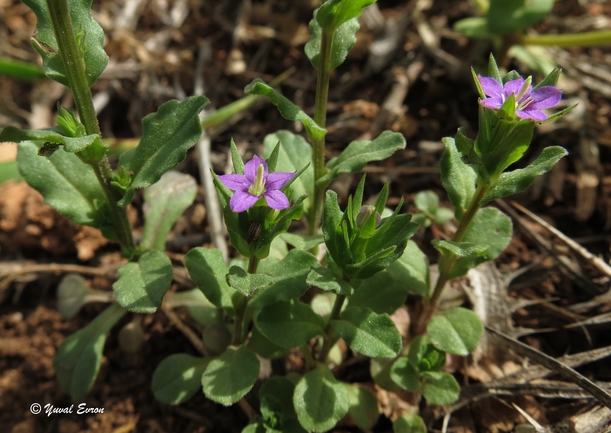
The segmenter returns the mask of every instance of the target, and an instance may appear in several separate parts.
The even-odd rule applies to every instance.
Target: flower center
[[[262,196],[265,192],[265,182],[266,180],[264,176],[264,167],[261,163],[257,168],[255,179],[253,183],[248,190],[251,194],[258,197]]]
[[[531,88],[532,80],[532,76],[529,76],[524,82],[516,95],[516,110],[523,110],[528,107],[532,101],[532,97],[530,95],[522,101],[525,95]]]

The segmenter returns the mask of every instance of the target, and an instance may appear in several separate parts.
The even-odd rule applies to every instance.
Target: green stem
[[[246,336],[247,327],[251,317],[247,318],[248,304],[248,298],[244,297],[243,298],[236,307],[236,319],[234,325],[233,345],[240,345],[245,340]],[[247,272],[251,274],[256,274],[260,259],[254,256],[249,258],[249,262]]]
[[[459,257],[451,253],[450,256],[442,260],[437,281],[431,297],[425,305],[422,313],[417,321],[412,333],[413,338],[422,335],[426,332],[426,328],[435,311],[444,288],[449,279],[450,272]],[[466,232],[480,207],[480,202],[484,197],[489,187],[483,182],[478,182],[478,187],[468,208],[460,222],[459,226],[451,239],[454,242],[461,242]]]
[[[312,355],[310,348],[307,343],[300,346],[300,348],[304,358],[305,366],[306,371],[310,371],[314,369],[316,365],[316,363],[313,358]]]
[[[333,42],[334,30],[322,30],[320,61],[317,76],[317,81],[314,120],[319,126],[324,128],[326,124],[327,106],[331,68],[332,46]],[[322,214],[324,195],[326,189],[328,185],[317,185],[318,180],[325,174],[327,170],[325,166],[325,140],[324,137],[320,139],[312,139],[313,155],[314,183],[314,192],[308,218],[308,231],[311,236],[317,233]]]
[[[519,43],[523,45],[555,46],[564,48],[577,47],[581,47],[602,46],[611,44],[611,31],[595,31],[591,32],[555,35],[554,34],[540,35],[531,35],[533,36],[523,35]]]
[[[320,362],[324,362],[328,356],[328,355],[333,343],[333,330],[331,326],[331,321],[339,319],[342,307],[344,302],[346,298],[346,295],[337,295],[331,313],[324,331],[325,331],[326,337],[325,335],[323,346],[319,354],[318,359]]]
[[[85,62],[78,44],[71,18],[69,5],[67,0],[46,0],[49,9],[60,54],[64,62],[67,80],[73,95],[78,112],[87,134],[96,134],[101,136],[98,120],[95,111],[91,92],[86,72]],[[111,207],[113,216],[115,233],[124,251],[131,255],[135,250],[135,245],[126,209],[119,207],[110,185],[112,173],[107,159],[105,155],[106,149],[101,142],[96,140],[93,144],[79,155],[91,165]],[[87,156],[97,154],[104,155],[99,162],[91,162]]]

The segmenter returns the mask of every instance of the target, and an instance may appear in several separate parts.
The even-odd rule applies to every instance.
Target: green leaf
[[[0,57],[0,74],[27,82],[34,82],[47,78],[42,68],[36,64],[24,61],[15,60],[5,57]]]
[[[315,247],[324,242],[324,237],[322,234],[312,235],[311,236],[292,233],[282,233],[279,237],[287,243],[291,245],[296,248],[308,251]]]
[[[350,405],[348,413],[356,425],[365,431],[370,431],[377,421],[380,415],[378,408],[376,396],[372,392],[365,388],[349,384],[344,384],[348,393]]]
[[[393,423],[393,433],[427,433],[427,429],[425,424],[422,418],[415,414],[406,414],[396,419]]]
[[[335,30],[344,23],[354,18],[360,17],[364,8],[376,2],[373,0],[326,0],[318,11],[316,18],[321,28],[326,29]]]
[[[464,275],[472,268],[483,262],[495,259],[508,247],[512,237],[512,223],[509,217],[496,208],[490,207],[478,210],[472,222],[467,229],[462,240],[467,243],[479,243],[477,244],[489,246],[482,254],[476,254],[459,258],[451,269],[450,278],[455,278]]]
[[[313,310],[324,319],[327,320],[331,314],[336,297],[336,294],[332,292],[322,292],[324,293],[319,293],[314,296],[311,301],[310,304]],[[344,308],[346,305],[344,303]]]
[[[466,274],[469,269],[486,260],[483,258],[489,248],[489,245],[470,242],[457,242],[433,239],[432,244],[441,254],[440,267],[445,260],[456,260],[450,272],[450,278],[455,278]],[[474,225],[469,226],[474,228]]]
[[[57,288],[57,308],[60,314],[64,319],[69,320],[73,318],[79,311],[84,304],[92,302],[114,302],[114,295],[110,292],[90,289],[87,285],[86,281],[80,274],[67,274],[62,279]]]
[[[443,139],[446,149],[442,155],[440,164],[441,178],[443,185],[447,192],[450,200],[455,209],[456,218],[460,221],[469,204],[475,192],[475,184],[477,176],[471,165],[464,163],[458,150],[454,139],[447,137]]]
[[[170,259],[159,251],[147,251],[139,258],[137,263],[131,262],[124,265],[118,270],[119,279],[112,285],[117,297],[117,302],[123,307],[133,312],[140,313],[153,313],[160,307],[165,293],[169,290],[173,277],[173,272]]]
[[[492,39],[495,35],[489,32],[488,27],[488,21],[486,17],[469,17],[460,20],[454,23],[453,29],[468,38],[479,39]]]
[[[507,34],[519,30],[526,29],[545,18],[553,8],[555,0],[533,0],[529,1],[523,0],[504,0],[502,1],[491,1],[488,13],[488,29],[491,33],[498,34]]]
[[[407,245],[401,257],[391,264],[387,270],[393,280],[404,285],[405,289],[412,293],[428,296],[430,289],[430,269],[427,257],[420,249],[416,243],[410,240]]]
[[[191,176],[174,171],[170,171],[162,175],[159,181],[146,190],[144,196],[145,203],[143,207],[145,221],[141,247],[147,249],[165,250],[166,237],[174,224],[182,214],[193,202],[197,193],[197,184]]]
[[[386,390],[394,392],[400,391],[402,388],[393,381],[391,377],[391,369],[397,358],[372,358],[370,361],[370,373],[372,378],[377,385]]]
[[[321,364],[317,364],[316,368],[303,376],[296,386],[293,398],[294,407],[301,425],[308,431],[323,432],[332,429],[341,418],[349,411],[349,397],[345,386],[336,379],[328,368]]]
[[[460,388],[454,377],[451,374],[443,372],[426,372],[422,374],[423,383],[422,388],[422,393],[428,402],[434,404],[443,405],[453,403],[458,399],[460,392]]]
[[[359,19],[355,17],[345,22],[338,27],[333,36],[331,54],[330,69],[332,70],[336,68],[344,62],[349,52],[354,46],[356,42],[356,34],[360,28]],[[314,18],[309,22],[309,27],[312,34],[312,38],[305,46],[304,50],[312,65],[316,69],[320,69],[320,57],[322,34],[322,30],[316,18],[318,10],[314,11]]]
[[[268,338],[274,343],[282,347],[291,348],[301,346],[317,335],[324,335],[325,321],[307,305],[296,300],[283,301],[263,307],[255,317],[255,322],[258,329]]]
[[[247,344],[247,348],[258,354],[260,356],[266,359],[277,359],[285,356],[289,350],[274,343],[262,334],[256,325],[252,328],[252,332]]]
[[[245,166],[241,156],[233,139],[231,137],[230,144],[231,156],[233,165],[234,173],[243,175]],[[274,170],[271,167],[270,170]]]
[[[164,403],[174,405],[182,404],[190,399],[201,387],[201,377],[211,359],[196,357],[186,354],[173,354],[164,359],[158,366],[153,374],[151,386],[154,395],[156,399]]]
[[[353,286],[342,278],[338,276],[333,270],[320,266],[314,266],[308,275],[306,281],[310,286],[314,286],[326,291],[333,291],[338,294],[349,296],[353,294],[354,290]]]
[[[9,126],[4,128],[0,128],[0,142],[10,142],[41,141],[63,145],[64,152],[75,153],[80,151],[92,144],[95,140],[100,138],[97,134],[93,134],[82,137],[68,137],[61,134],[53,129],[31,130],[25,130]]]
[[[156,113],[149,114],[142,120],[143,126],[143,136],[138,146],[121,155],[119,164],[134,173],[130,187],[134,189],[146,187],[157,182],[164,173],[172,169],[185,159],[187,150],[195,144],[200,136],[202,131],[198,115],[208,103],[208,99],[202,96],[194,96],[181,101],[172,100],[161,105]]]
[[[369,140],[352,141],[340,155],[330,160],[327,164],[328,172],[317,181],[317,185],[325,185],[345,173],[359,173],[367,163],[374,161],[379,161],[388,158],[398,150],[404,149],[406,145],[405,139],[402,134],[390,131],[385,131],[373,141]]]
[[[226,280],[228,270],[223,258],[221,251],[217,249],[209,249],[201,247],[197,247],[189,251],[184,258],[187,269],[191,277],[197,286],[211,303],[217,307],[224,309],[230,316],[235,317],[235,310],[232,300],[239,292],[229,286]]]
[[[269,286],[273,284],[273,278],[267,275],[259,273],[255,274],[251,274],[247,272],[242,268],[237,266],[231,266],[227,275],[227,282],[230,286],[239,291],[246,296],[250,296],[258,290]]]
[[[278,142],[280,143],[279,151],[277,160],[276,171],[281,172],[297,172],[312,160],[312,148],[302,136],[296,135],[289,131],[281,130],[273,134],[267,135],[264,139],[264,154],[266,158],[269,158]],[[290,188],[292,192],[291,196],[294,200],[305,194],[313,195],[313,167],[311,164],[302,174],[293,181]]]
[[[541,175],[551,170],[556,163],[569,153],[564,148],[557,146],[551,146],[545,148],[536,160],[523,169],[519,169],[509,172],[503,173],[497,181],[493,182],[485,196],[479,203],[483,205],[491,201],[518,193],[523,191],[532,185],[536,177]]]
[[[231,405],[239,400],[251,389],[258,377],[260,367],[260,363],[255,353],[244,347],[229,347],[220,357],[211,361],[206,368],[201,378],[204,393],[210,399],[216,402],[227,406]]]
[[[374,276],[363,281],[360,286],[356,288],[355,293],[349,299],[348,306],[353,307],[368,308],[378,314],[393,314],[405,302],[407,295],[407,288],[404,282],[400,280],[395,280],[388,269],[375,274]],[[394,262],[390,267],[394,266],[396,262]]]
[[[439,204],[439,198],[435,192],[427,190],[417,193],[414,199],[414,203],[417,208],[422,211],[427,211],[433,213],[437,208]]]
[[[408,359],[412,366],[419,372],[432,371],[438,371],[442,369],[446,362],[446,353],[437,349],[427,336],[420,336],[412,341],[408,355]]]
[[[247,426],[243,429],[241,433],[271,433],[266,428],[263,423],[259,422],[258,422],[247,425]]]
[[[392,365],[390,372],[390,377],[394,383],[403,389],[412,392],[418,391],[421,387],[419,373],[416,367],[407,358],[403,356],[396,359]]]
[[[23,142],[18,147],[17,164],[22,175],[30,185],[45,197],[45,202],[76,224],[93,226],[99,228],[107,227],[112,225],[112,221],[105,219],[106,215],[97,203],[106,203],[106,197],[92,168],[80,160],[76,155],[65,152],[55,152],[51,157],[43,157],[38,155],[38,151],[41,145],[33,142]]]
[[[182,292],[176,292],[169,294],[166,298],[165,303],[167,307],[171,308],[186,307],[193,318],[198,324],[205,327],[209,324],[218,323],[221,318],[221,314],[218,308],[211,303],[199,289],[194,289]]]
[[[65,339],[60,346],[54,359],[53,364],[61,389],[70,394],[74,400],[82,399],[88,392],[92,386],[98,373],[101,363],[103,349],[107,335],[111,328],[122,318],[126,311],[117,304],[113,304],[96,317],[91,323]]]
[[[70,2],[69,6],[71,19],[77,38],[80,38],[80,46],[83,52],[87,79],[90,86],[95,82],[105,68],[108,62],[108,57],[103,49],[104,39],[104,32],[98,23],[92,19],[91,12],[92,0],[76,0]],[[31,41],[33,47],[42,55],[45,72],[48,77],[68,87],[69,85],[64,62],[60,54],[49,10],[45,0],[24,0],[25,4],[35,12],[38,21],[37,31]]]
[[[281,405],[281,420],[292,418],[297,416],[293,406],[293,396],[296,385],[287,378],[283,376],[272,376],[263,383],[259,391],[259,398],[262,399],[265,397],[275,397]]]
[[[386,314],[377,314],[368,308],[349,307],[344,310],[341,316],[341,320],[332,320],[331,325],[335,330],[355,352],[371,357],[391,357],[396,356],[401,348],[401,336],[394,323],[390,317]]]
[[[249,306],[253,308],[258,308],[284,300],[288,300],[297,298],[305,293],[309,287],[306,282],[306,278],[312,266],[316,265],[318,262],[314,256],[302,250],[295,250],[290,251],[286,257],[280,261],[271,259],[264,260],[259,265],[258,272],[270,275],[274,280],[273,284],[256,292],[249,302]]]
[[[307,132],[309,137],[316,139],[321,139],[326,135],[327,130],[321,127],[299,107],[280,94],[279,92],[262,80],[257,78],[244,88],[244,92],[249,95],[251,94],[268,97],[277,108],[280,113],[285,119],[293,121],[300,121],[303,125]],[[310,162],[305,160],[305,163]]]
[[[475,350],[483,333],[483,326],[481,321],[477,315],[473,312],[464,308],[459,307],[448,310],[433,318],[427,327],[427,332],[432,344],[438,349],[453,354],[464,356]]]

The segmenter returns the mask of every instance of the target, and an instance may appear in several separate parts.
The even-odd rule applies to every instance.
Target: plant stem
[[[542,35],[535,35],[531,36],[525,35],[521,37],[520,44],[525,45],[555,46],[564,48],[577,47],[603,46],[611,44],[611,31],[594,31],[590,32],[556,35],[552,34]]]
[[[236,307],[236,319],[234,325],[233,345],[240,345],[244,341],[248,324],[250,320],[250,313],[248,320],[245,320],[248,305],[248,298],[244,297]],[[250,274],[256,274],[260,259],[252,255],[249,259],[247,272]]]
[[[331,326],[331,320],[337,320],[340,316],[341,310],[344,302],[346,298],[346,295],[337,295],[331,313],[324,331],[325,331],[326,337],[325,335],[323,346],[319,354],[318,359],[320,362],[324,362],[328,356],[333,342],[333,338],[332,336],[333,330]]]
[[[95,111],[91,92],[86,72],[86,67],[82,52],[78,45],[71,18],[69,5],[67,0],[46,0],[48,5],[59,50],[64,63],[69,86],[73,94],[78,112],[87,134],[96,134],[101,136],[98,120]],[[112,172],[105,154],[106,149],[100,141],[96,140],[85,152],[93,154],[98,153],[104,155],[99,162],[88,162],[92,167],[109,203],[113,215],[115,232],[124,252],[131,256],[135,250],[135,245],[126,209],[119,206],[110,185]]]
[[[331,61],[333,37],[335,31],[327,30],[322,31],[320,59],[317,75],[317,81],[314,120],[323,129],[326,125],[326,119],[330,77],[331,69]],[[327,185],[316,186],[318,181],[327,171],[325,164],[325,137],[319,139],[312,139],[313,155],[314,183],[314,191],[308,217],[308,231],[310,235],[316,234],[322,214],[324,195]]]
[[[306,371],[310,371],[315,368],[316,364],[312,356],[312,353],[307,343],[300,346],[300,348],[304,358],[305,366]]]
[[[412,338],[422,335],[426,332],[426,328],[435,311],[444,288],[449,279],[450,273],[459,256],[452,254],[446,259],[442,260],[438,278],[431,297],[424,305],[424,309],[416,322],[416,326],[412,330]],[[484,182],[478,182],[478,186],[471,202],[451,240],[454,242],[461,242],[476,213],[481,207],[479,203],[484,197],[489,187]]]

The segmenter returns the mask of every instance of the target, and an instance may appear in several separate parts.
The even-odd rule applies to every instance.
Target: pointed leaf
[[[327,184],[344,173],[359,173],[367,163],[374,161],[379,161],[388,158],[398,150],[404,149],[406,145],[405,139],[402,134],[389,131],[384,131],[381,135],[372,141],[368,140],[354,141],[348,145],[344,151],[339,156],[332,159],[327,163],[328,172],[317,181],[318,186]]]
[[[460,221],[472,198],[475,192],[475,184],[477,176],[471,165],[464,163],[456,146],[454,139],[447,137],[443,139],[446,148],[441,159],[440,166],[442,183],[448,194],[448,197],[455,209],[456,218]]]
[[[317,364],[317,368],[303,376],[296,386],[293,398],[294,407],[301,425],[308,431],[323,432],[332,429],[341,418],[349,411],[349,398],[345,386],[334,378],[332,373],[323,364]]]
[[[251,389],[258,377],[260,367],[260,363],[255,353],[244,347],[229,347],[220,357],[211,361],[206,368],[201,378],[204,394],[210,399],[218,403],[228,406],[235,403],[239,400]]]
[[[33,142],[23,142],[18,147],[18,153],[17,160],[19,169],[29,185],[41,193],[45,198],[45,202],[76,224],[87,225],[101,228],[110,226],[112,223],[106,219],[106,215],[97,203],[106,203],[106,197],[92,168],[80,160],[76,155],[65,152],[56,152],[49,157],[38,156],[38,151],[41,145]],[[106,220],[106,225],[102,224]]]
[[[483,326],[481,321],[477,315],[473,312],[461,307],[448,310],[433,318],[427,327],[427,333],[433,345],[440,350],[453,354],[465,356],[474,351],[478,344],[483,332]]]
[[[287,243],[291,245],[296,248],[308,251],[315,247],[324,242],[324,237],[322,234],[312,235],[310,236],[293,233],[282,233],[279,237]]]
[[[227,281],[230,286],[239,291],[246,296],[250,296],[258,290],[272,285],[274,281],[273,278],[267,275],[259,273],[255,274],[250,274],[242,268],[237,266],[231,266],[227,275]]]
[[[377,314],[367,308],[348,307],[341,315],[341,320],[332,320],[331,325],[354,351],[370,357],[392,357],[397,355],[402,346],[401,336],[392,319],[386,314]]]
[[[201,378],[203,373],[211,359],[196,357],[186,354],[173,354],[164,359],[158,366],[153,374],[151,386],[154,395],[156,399],[164,403],[174,405],[182,404],[190,399],[202,387]]]
[[[0,128],[0,143],[5,142],[9,142],[40,141],[63,145],[63,150],[70,153],[75,153],[80,151],[92,144],[95,140],[100,138],[97,134],[93,134],[82,137],[67,137],[52,129],[34,130],[25,130],[9,126],[4,128]]]
[[[523,169],[519,169],[509,172],[503,173],[490,187],[484,198],[480,203],[480,206],[494,200],[516,194],[523,191],[532,185],[536,177],[541,175],[551,170],[556,163],[569,153],[564,148],[557,146],[551,146],[545,148],[536,160]]]
[[[255,293],[249,302],[249,306],[253,308],[259,308],[280,301],[293,299],[297,298],[305,293],[309,287],[305,280],[311,267],[318,263],[316,258],[312,255],[304,251],[295,249],[290,251],[288,255],[283,259],[279,261],[278,260],[268,259],[260,263],[258,271],[271,276],[274,280],[273,284],[260,290]]]
[[[301,346],[317,335],[324,335],[325,321],[307,305],[301,302],[294,300],[289,301],[283,301],[263,307],[255,317],[255,323],[258,329],[268,338],[274,343],[282,347],[291,348]]]
[[[235,311],[232,300],[239,292],[229,286],[226,280],[226,276],[228,272],[227,266],[224,261],[221,251],[217,249],[210,249],[199,247],[190,250],[184,258],[187,269],[192,279],[209,301],[217,307],[224,309],[230,316],[235,316]]]
[[[105,68],[108,62],[108,57],[103,49],[104,37],[103,31],[99,24],[92,19],[91,12],[92,0],[77,0],[70,2],[70,14],[73,27],[83,52],[87,79],[90,86],[95,82]],[[69,85],[66,75],[66,67],[60,54],[49,10],[45,0],[24,0],[25,4],[35,12],[38,21],[37,31],[32,40],[32,46],[42,55],[46,76],[68,87]]]
[[[355,17],[341,24],[334,33],[331,51],[331,60],[330,67],[332,71],[344,62],[349,52],[354,46],[356,42],[356,34],[360,28],[359,19]],[[315,69],[319,69],[320,65],[320,57],[322,34],[322,30],[316,18],[318,10],[314,11],[314,18],[309,22],[309,27],[312,34],[312,38],[305,46],[304,50],[312,65]]]
[[[326,291],[333,291],[337,294],[349,296],[353,294],[354,290],[353,286],[338,275],[331,269],[320,266],[314,266],[308,275],[306,281],[310,286],[314,286]]]
[[[278,109],[280,113],[285,119],[295,121],[300,121],[306,129],[308,136],[314,139],[321,139],[326,135],[327,130],[321,127],[299,107],[280,94],[279,92],[262,80],[257,78],[244,88],[244,93],[262,96],[267,96]]]
[[[534,1],[518,0],[505,0],[503,1],[491,1],[487,16],[488,16],[488,28],[491,33],[500,34],[507,34],[519,30],[525,29],[540,21],[547,16],[554,6],[555,0],[538,0]]]
[[[403,285],[409,292],[427,296],[430,291],[430,269],[427,257],[420,249],[416,243],[410,240],[407,245],[401,257],[394,262],[388,267],[387,271],[394,281]]]
[[[139,258],[137,263],[131,262],[124,265],[118,270],[119,279],[112,285],[117,297],[117,302],[123,307],[133,312],[140,313],[153,313],[160,307],[165,293],[169,290],[173,277],[173,272],[170,259],[159,251],[147,251]]]
[[[377,0],[326,0],[318,11],[316,18],[320,26],[324,29],[329,29],[334,30],[347,21],[360,16],[364,8],[374,3]]]
[[[197,184],[191,176],[174,171],[170,171],[162,175],[159,181],[146,190],[144,196],[145,203],[143,207],[145,222],[141,247],[148,249],[165,250],[166,237],[174,224],[182,214],[193,202],[197,193]]]
[[[90,324],[65,339],[60,346],[54,359],[53,366],[61,388],[75,400],[82,399],[88,392],[92,386],[98,373],[101,363],[103,349],[108,332],[127,312],[117,304],[113,304],[96,317]]]
[[[208,103],[208,99],[202,96],[194,96],[181,101],[172,100],[161,105],[156,113],[147,115],[143,120],[143,136],[138,146],[122,154],[119,163],[133,173],[131,188],[141,188],[146,187],[158,181],[162,174],[172,169],[186,157],[186,153],[198,140],[202,131],[198,115]]]

